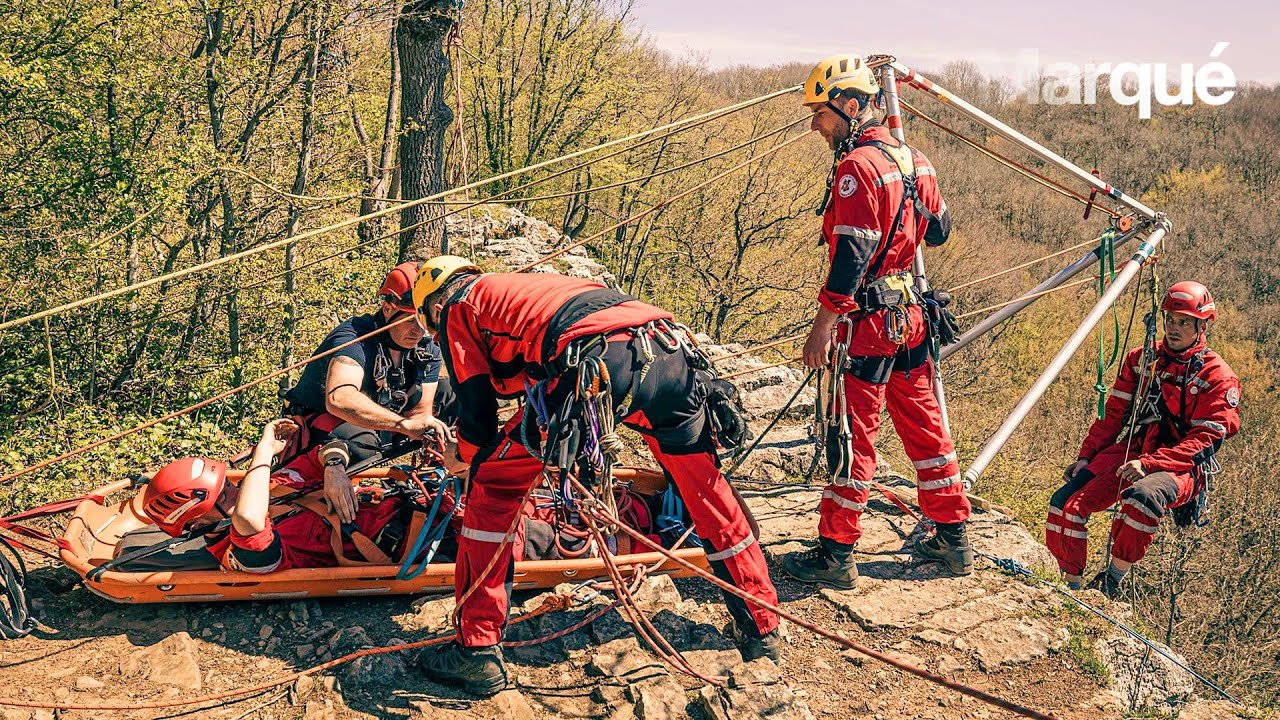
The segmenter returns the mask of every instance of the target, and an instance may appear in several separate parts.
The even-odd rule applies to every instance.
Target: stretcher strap
[[[292,504],[320,515],[331,528],[330,544],[339,566],[391,565],[392,561],[372,540],[352,526],[346,528],[336,514],[318,493],[313,493],[291,500]],[[344,551],[344,536],[352,542],[362,559],[356,560],[346,557]]]

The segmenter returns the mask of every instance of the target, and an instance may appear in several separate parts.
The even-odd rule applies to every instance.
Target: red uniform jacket
[[[552,274],[484,274],[450,298],[444,311],[438,342],[442,348],[444,361],[459,399],[459,454],[468,462],[498,434],[497,399],[520,396],[532,382],[528,370],[556,358],[572,340],[645,324],[655,319],[671,319],[671,313],[632,299],[592,313],[573,323],[554,340],[552,357],[543,357],[544,339],[552,319],[561,308],[582,294],[606,289],[604,285],[593,281]]]
[[[1238,377],[1221,357],[1200,343],[1176,354],[1166,350],[1163,341],[1158,346],[1151,382],[1158,382],[1163,408],[1160,420],[1149,425],[1134,442],[1135,454],[1146,472],[1192,473],[1206,451],[1214,449],[1241,428],[1239,406],[1241,391]],[[1130,352],[1121,368],[1105,406],[1105,417],[1093,423],[1078,455],[1080,459],[1090,460],[1098,453],[1118,441],[1130,404],[1135,401],[1141,369],[1142,348]]]
[[[855,293],[862,285],[880,277],[910,270],[917,246],[923,240],[932,245],[942,245],[950,231],[949,213],[939,191],[935,171],[923,153],[913,149],[917,193],[925,208],[939,217],[939,222],[931,223],[918,215],[912,202],[907,202],[895,238],[885,238],[903,198],[904,186],[899,166],[875,145],[860,145],[844,156],[838,165],[831,190],[831,200],[824,213],[822,234],[829,247],[830,271],[819,296],[820,303],[839,315],[858,310]],[[877,141],[896,147],[898,143],[884,126],[877,124],[864,128],[857,142]],[[875,277],[864,277],[873,260],[888,242],[888,249]]]

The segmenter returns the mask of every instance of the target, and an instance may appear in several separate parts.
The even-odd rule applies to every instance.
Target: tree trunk
[[[295,176],[291,191],[295,195],[302,195],[306,191],[312,159],[316,89],[321,41],[320,17],[314,12],[310,18],[310,44],[303,90],[303,102],[299,146]],[[281,367],[287,367],[293,363],[296,327],[296,280],[294,270],[297,252],[296,243],[291,243],[285,246],[284,307],[284,334],[281,355]],[[286,232],[288,237],[294,237],[298,232],[303,210],[295,203],[292,207]],[[280,376],[279,385],[281,395],[288,390],[292,380],[290,372]]]
[[[401,73],[401,137],[399,155],[400,198],[413,201],[444,190],[444,155],[446,132],[455,115],[444,100],[449,64],[444,45],[455,20],[455,4],[450,0],[420,0],[405,4],[396,28],[396,41]],[[400,219],[399,260],[428,257],[440,251],[443,238],[443,223],[431,221],[444,215],[444,207],[436,204],[424,204],[401,211]]]

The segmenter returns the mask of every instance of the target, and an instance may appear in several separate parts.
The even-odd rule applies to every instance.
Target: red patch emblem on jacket
[[[838,186],[838,193],[840,197],[850,197],[857,191],[857,184],[855,179],[852,175],[846,174],[839,179]]]
[[[1226,394],[1226,402],[1233,408],[1238,406],[1240,399],[1240,391],[1238,387],[1231,387]]]

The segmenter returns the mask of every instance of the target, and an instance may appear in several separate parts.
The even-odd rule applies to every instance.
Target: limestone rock
[[[407,660],[403,652],[392,652],[359,657],[345,665],[342,672],[348,679],[354,681],[364,678],[377,678],[382,682],[389,682],[397,680],[407,674],[409,670]],[[401,642],[393,644],[405,644]]]
[[[1032,618],[1006,617],[983,625],[964,635],[965,642],[975,655],[984,671],[991,672],[1002,666],[1023,664],[1047,654],[1050,650],[1061,646],[1068,636],[1067,631],[1046,619]]]
[[[805,701],[796,697],[793,691],[783,683],[764,685],[757,685],[739,689],[726,687],[705,686],[699,690],[697,699],[698,705],[707,715],[715,720],[814,720],[812,712]]]
[[[351,651],[376,646],[362,626],[349,626],[337,630],[328,641],[328,647],[333,654],[344,654]]]
[[[636,604],[645,614],[649,615],[663,609],[675,608],[681,601],[681,596],[672,579],[667,575],[655,575],[645,579],[639,591],[636,595]]]
[[[538,716],[534,709],[524,695],[517,690],[508,689],[500,692],[493,696],[489,702],[494,706],[501,716],[510,720],[531,720]]]
[[[824,588],[821,595],[869,632],[889,628],[907,628],[915,626],[921,619],[942,609],[955,606],[987,592],[975,577],[960,578],[941,578],[925,583],[904,583],[861,578],[858,587],[848,592]]]
[[[122,675],[129,678],[140,677],[154,683],[171,685],[190,690],[200,690],[202,686],[201,674],[197,660],[197,649],[194,641],[188,633],[182,632],[169,636],[156,644],[136,651],[120,663],[119,670]]]
[[[445,595],[429,595],[414,600],[411,606],[415,613],[402,623],[407,630],[419,630],[432,635],[440,633],[451,628],[451,616],[456,606],[455,597],[452,593]]]
[[[106,686],[103,682],[92,677],[86,676],[79,676],[75,683],[75,689],[79,691],[89,692],[98,690]]]
[[[1111,670],[1113,677],[1112,689],[1122,697],[1135,700],[1134,707],[1139,709],[1146,708],[1167,712],[1184,703],[1196,689],[1193,679],[1170,661],[1156,653],[1149,653],[1143,644],[1127,635],[1117,635],[1097,643],[1095,649],[1099,657]],[[1166,651],[1178,658],[1178,655],[1161,646]]]
[[[681,720],[688,717],[686,712],[687,700],[684,689],[675,679],[668,675],[658,678],[650,679],[628,687],[628,694],[634,700],[634,715],[637,720]]]
[[[643,649],[635,639],[627,637],[614,640],[600,647],[586,667],[586,674],[599,677],[635,677],[667,674],[666,670],[659,660]]]
[[[479,261],[496,260],[512,270],[533,262],[570,243],[570,239],[551,225],[522,213],[518,209],[497,205],[485,205],[469,213],[446,217],[445,227],[455,253],[470,254]],[[592,279],[611,285],[616,284],[616,278],[602,265],[594,260],[581,248],[575,248],[560,256],[533,268],[532,272],[556,272],[571,276]]]
[[[333,704],[329,701],[324,701],[314,700],[306,703],[303,714],[302,720],[337,720],[338,716]]]
[[[738,668],[744,664],[740,653],[736,650],[698,650],[681,652],[684,656],[695,669],[702,674],[714,678],[730,678]]]

